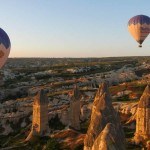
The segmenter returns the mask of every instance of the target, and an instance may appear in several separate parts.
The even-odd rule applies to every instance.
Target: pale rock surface
[[[80,117],[82,121],[83,121],[88,119],[90,115],[90,111],[87,106],[88,105],[83,105],[81,108],[81,112]]]
[[[21,126],[22,128],[26,126],[27,125],[25,121],[25,118],[21,124]]]
[[[127,124],[132,123],[136,121],[136,115],[138,103],[136,102],[128,102],[124,103],[118,102],[114,102],[113,105],[114,109],[118,112],[119,112],[121,119],[121,120]],[[123,115],[123,119],[122,117]]]
[[[14,132],[10,125],[10,124],[6,125],[3,126],[4,130],[2,134],[3,135],[7,135]]]
[[[58,99],[54,99],[53,101],[53,105],[57,105],[59,102],[59,100]]]
[[[125,149],[123,141],[121,141],[121,138],[120,138],[118,133],[117,132],[116,128],[113,124],[109,123],[106,126],[99,135],[96,139],[93,145],[92,150],[123,150]]]
[[[65,110],[62,110],[60,120],[64,125],[68,125],[69,123],[69,112],[66,108]]]

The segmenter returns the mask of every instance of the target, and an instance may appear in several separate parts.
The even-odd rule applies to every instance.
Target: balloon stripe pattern
[[[143,24],[150,24],[150,19],[149,21],[150,18],[148,16],[142,15],[138,15],[134,17],[129,20],[128,25],[134,24],[134,25],[138,24],[138,23],[142,25]]]
[[[149,35],[150,31],[150,17],[143,15],[138,15],[136,16],[131,18],[128,23],[128,29],[131,34],[136,41],[141,45],[148,35]]]
[[[6,62],[10,52],[11,45],[10,40],[8,36],[4,30],[0,28],[0,68],[2,68],[5,63]]]

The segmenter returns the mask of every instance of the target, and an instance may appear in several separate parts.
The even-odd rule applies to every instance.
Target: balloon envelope
[[[0,28],[0,68],[2,68],[2,67],[5,63],[9,55],[10,51],[10,49],[11,45],[10,40],[8,36],[4,30]]]
[[[143,15],[138,15],[133,17],[129,20],[128,25],[128,29],[131,34],[133,37],[140,45],[141,47],[141,45],[148,35],[149,35],[150,31],[150,17]]]

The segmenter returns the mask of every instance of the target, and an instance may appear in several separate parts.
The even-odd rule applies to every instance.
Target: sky
[[[0,27],[6,31],[10,38],[11,42],[11,48],[10,57],[101,57],[134,56],[150,56],[150,35],[143,44],[143,48],[138,48],[138,43],[133,39],[128,31],[127,26],[128,20],[132,17],[136,15],[142,14],[150,16],[150,0],[7,0],[3,1],[1,0],[0,7]]]

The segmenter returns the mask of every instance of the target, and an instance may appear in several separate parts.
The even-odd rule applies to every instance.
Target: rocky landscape
[[[134,149],[139,150],[143,148],[148,148],[149,136],[143,138],[142,134],[148,133],[148,120],[143,125],[140,121],[137,128],[137,117],[141,119],[143,115],[146,121],[148,119],[149,113],[149,90],[144,89],[150,82],[150,67],[149,58],[145,57],[141,58],[132,58],[133,61],[130,61],[131,58],[106,58],[106,60],[100,59],[78,60],[53,60],[49,61],[48,59],[42,60],[29,61],[28,59],[21,62],[18,60],[9,60],[5,68],[1,70],[1,74],[0,109],[0,148],[3,149],[52,149],[90,150],[104,149],[115,150]],[[38,130],[42,131],[42,123],[44,123],[48,125],[49,130],[42,139],[40,134],[35,135],[28,143],[25,140],[33,129],[33,122],[37,122],[38,120],[33,110],[37,110],[39,107],[39,117],[41,113],[48,121],[39,121],[41,128]],[[35,105],[35,99],[43,101],[45,98],[36,95],[37,93],[43,89],[48,102],[44,107]],[[143,140],[137,136],[140,129]],[[30,64],[31,69],[25,67],[25,62],[28,66]],[[62,62],[65,62],[65,67],[62,69]],[[139,115],[138,111],[142,111],[141,116]],[[71,65],[72,61],[77,63]],[[141,101],[147,101],[142,103]]]

